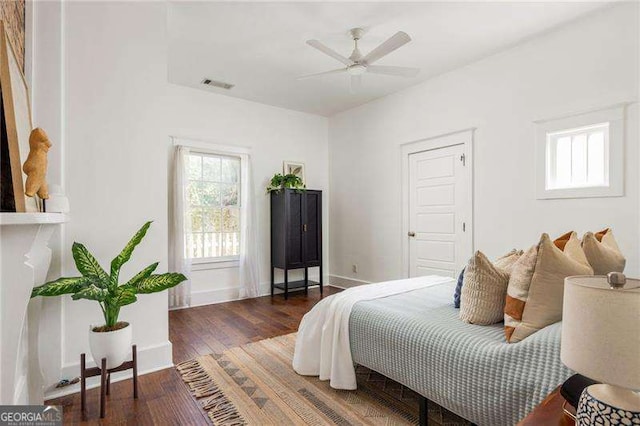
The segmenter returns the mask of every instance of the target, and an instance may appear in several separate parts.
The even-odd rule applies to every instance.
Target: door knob
[[[415,237],[416,234],[414,233],[416,232],[410,231],[408,233],[409,238],[410,237]]]

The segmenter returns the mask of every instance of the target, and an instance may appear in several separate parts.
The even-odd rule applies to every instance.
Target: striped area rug
[[[328,382],[296,374],[291,366],[295,341],[295,333],[244,345],[221,353],[206,355],[177,365],[178,371],[215,425],[288,425],[295,424],[324,425],[328,424],[347,425],[401,425],[418,424],[418,396],[413,391],[362,366],[357,366],[358,389],[354,391],[343,391],[330,388]],[[449,426],[469,424],[453,414],[434,404],[429,406],[430,424]]]

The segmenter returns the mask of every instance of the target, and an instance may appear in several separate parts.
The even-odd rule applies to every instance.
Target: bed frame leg
[[[419,397],[419,425],[422,426],[428,426],[428,399],[421,395]]]
[[[422,426],[428,426],[429,422],[428,417],[428,400],[425,396],[419,395],[419,425]],[[478,426],[478,425],[474,423],[470,423],[470,426]]]

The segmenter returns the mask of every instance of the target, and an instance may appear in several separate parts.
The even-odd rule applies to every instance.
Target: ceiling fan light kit
[[[297,79],[304,79],[332,74],[345,73],[351,76],[351,91],[354,93],[360,84],[360,79],[363,74],[369,73],[412,78],[410,77],[416,77],[420,70],[416,68],[393,66],[377,66],[372,64],[411,41],[409,35],[401,31],[398,32],[363,57],[358,47],[358,42],[364,34],[364,29],[360,28],[354,28],[349,31],[354,42],[354,48],[351,54],[348,58],[333,50],[317,40],[307,40],[308,45],[337,60],[347,67],[302,76]]]
[[[367,69],[366,66],[359,64],[355,64],[348,67],[347,70],[350,75],[361,75],[366,72]]]

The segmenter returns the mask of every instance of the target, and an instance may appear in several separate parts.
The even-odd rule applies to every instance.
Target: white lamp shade
[[[605,276],[577,276],[566,278],[564,288],[561,360],[569,368],[596,381],[633,390],[640,390],[640,280],[628,279],[623,289],[611,289]]]

